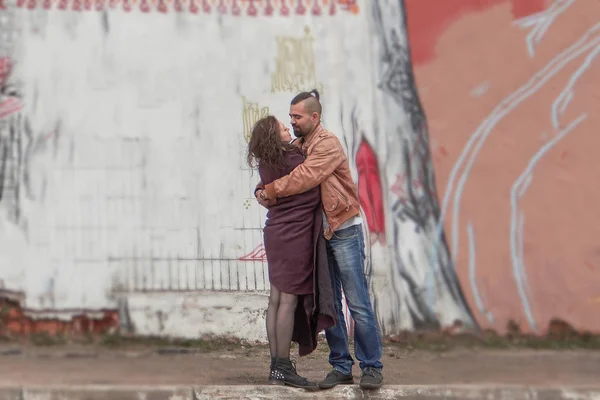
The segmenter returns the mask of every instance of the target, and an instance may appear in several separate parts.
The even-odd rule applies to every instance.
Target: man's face
[[[293,128],[296,137],[304,137],[312,132],[316,125],[316,121],[318,121],[318,117],[317,113],[310,114],[306,111],[304,101],[290,106],[290,112],[291,124]]]

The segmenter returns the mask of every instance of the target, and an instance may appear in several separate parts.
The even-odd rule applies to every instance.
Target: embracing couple
[[[248,147],[248,161],[251,167],[257,167],[261,180],[254,193],[260,204],[268,209],[264,232],[264,240],[271,286],[266,321],[271,360],[269,383],[311,389],[328,389],[340,384],[354,384],[352,369],[354,362],[349,350],[348,334],[342,310],[342,288],[354,323],[355,355],[362,371],[360,387],[364,389],[376,389],[382,386],[382,346],[364,272],[365,255],[359,201],[346,156],[338,138],[321,126],[321,107],[318,91],[299,93],[291,102],[289,115],[296,139],[292,141],[289,129],[273,116],[264,117],[254,125]],[[324,329],[330,350],[329,361],[334,369],[318,384],[299,375],[290,356],[291,341],[299,343],[299,356],[311,353],[316,347],[318,333]]]

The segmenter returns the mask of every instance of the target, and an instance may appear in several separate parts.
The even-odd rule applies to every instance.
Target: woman
[[[271,287],[266,322],[271,358],[271,370],[268,383],[311,389],[316,389],[317,385],[298,374],[290,358],[290,347],[292,339],[300,344],[300,355],[306,355],[316,348],[316,333],[335,324],[331,286],[322,237],[322,214],[320,192],[318,187],[301,194],[279,199],[270,205],[264,229],[264,241]],[[267,116],[258,121],[253,128],[248,147],[248,164],[252,167],[257,166],[262,184],[267,184],[288,174],[305,159],[300,150],[290,143],[291,136],[287,127],[273,116]]]

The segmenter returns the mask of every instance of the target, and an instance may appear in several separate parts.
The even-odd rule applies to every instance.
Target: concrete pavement
[[[187,348],[134,345],[110,347],[72,344],[35,347],[16,343],[0,344],[0,400],[131,400],[270,399],[483,399],[501,400],[524,399],[565,399],[600,400],[600,352],[588,349],[554,350],[538,350],[516,349],[495,350],[459,348],[443,352],[422,351],[386,343],[384,350],[385,386],[380,391],[364,392],[356,385],[339,387],[329,391],[311,392],[265,385],[269,355],[266,347],[229,344],[214,348]],[[298,360],[299,371],[313,381],[320,379],[328,372],[327,349],[320,347],[315,353]],[[355,383],[360,380],[360,371],[355,367]]]
[[[440,386],[426,385],[390,385],[376,391],[362,391],[357,385],[341,387],[326,391],[310,392],[298,389],[256,385],[223,385],[192,387],[91,385],[77,386],[62,386],[28,387],[23,388],[9,387],[0,388],[0,400],[203,400],[216,399],[220,400],[247,399],[257,400],[266,399],[323,399],[327,400],[342,399],[367,399],[378,400],[401,399],[457,399],[520,400],[557,400],[561,399],[576,400],[591,400],[600,399],[600,384],[594,387],[534,387],[510,385],[444,385]]]
[[[564,400],[591,400],[600,399],[600,382],[596,387],[534,387],[511,385],[443,385],[439,386],[429,385],[388,385],[377,391],[362,391],[357,385],[340,387],[328,391],[308,392],[303,390],[262,385],[223,385],[191,387],[97,385],[72,386],[16,387],[0,387],[0,400],[203,400],[216,399],[220,400],[247,399],[255,400],[270,399],[322,399],[326,400],[343,399],[368,399],[377,400],[402,399],[457,399],[518,400]]]

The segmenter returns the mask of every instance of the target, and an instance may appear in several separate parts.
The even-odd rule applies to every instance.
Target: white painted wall
[[[46,146],[33,153],[29,167],[31,197],[22,200],[23,225],[0,221],[0,273],[6,289],[25,291],[28,308],[99,308],[116,306],[114,291],[129,291],[264,290],[269,287],[265,263],[236,260],[261,244],[264,213],[254,201],[247,203],[258,175],[251,175],[244,163],[243,110],[242,97],[270,108],[270,112],[287,122],[288,106],[297,89],[272,93],[272,74],[276,71],[277,36],[304,37],[306,27],[311,26],[316,73],[327,104],[324,119],[329,129],[340,132],[338,105],[344,95],[345,75],[353,75],[357,87],[369,76],[367,19],[344,11],[334,16],[304,16],[247,18],[209,14],[145,13],[114,10],[105,13],[34,10],[15,10],[18,32],[13,79],[23,83],[23,113],[31,122],[34,140],[43,140]],[[361,65],[348,63],[350,50],[366,61]],[[187,335],[188,330],[178,323],[167,333]],[[138,323],[140,332],[153,333],[153,323]],[[293,63],[300,54],[292,49],[283,59]],[[131,304],[136,309],[144,309],[144,295]],[[314,83],[308,83],[300,89],[312,89]]]
[[[269,297],[266,293],[248,292],[235,292],[201,291],[190,293],[166,293],[132,294],[128,296],[128,313],[130,328],[138,335],[148,335],[171,336],[192,339],[202,337],[236,337],[251,341],[266,342],[265,315]]]

